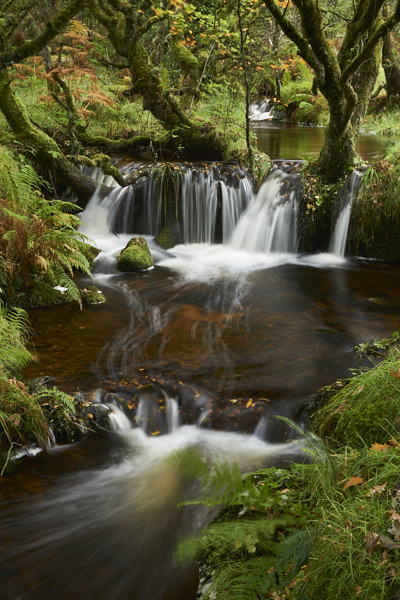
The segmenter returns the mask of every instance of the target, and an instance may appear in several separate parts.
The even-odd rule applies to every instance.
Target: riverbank
[[[322,436],[323,445],[308,434],[309,443],[315,459],[315,464],[297,465],[284,469],[271,467],[248,475],[225,500],[225,507],[201,538],[185,545],[200,562],[200,600],[221,600],[269,598],[277,600],[287,599],[328,600],[359,598],[373,600],[396,597],[400,583],[398,560],[400,548],[400,429],[398,417],[400,410],[400,354],[397,333],[392,339],[361,345],[356,351],[389,356],[376,366],[349,379],[324,388],[312,398],[308,406],[311,430]],[[215,497],[206,501],[218,503],[219,499]]]

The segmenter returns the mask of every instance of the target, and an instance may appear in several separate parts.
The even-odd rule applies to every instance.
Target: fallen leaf
[[[399,444],[394,438],[391,438],[389,441],[389,442],[391,445],[396,447],[400,445]]]
[[[376,494],[378,495],[385,491],[386,491],[386,487],[388,482],[385,482],[385,483],[381,485],[377,485],[371,488],[366,496],[369,497],[371,497]]]
[[[347,481],[343,487],[343,490],[345,490],[349,487],[352,487],[365,482],[364,478],[357,476],[353,477],[351,477],[349,481]]]
[[[362,594],[362,590],[361,586],[355,586],[354,591],[355,595],[358,596]]]
[[[390,445],[388,444],[383,444],[375,443],[371,445],[370,450],[372,450],[380,452],[386,452],[389,448],[390,450]]]
[[[368,554],[372,555],[375,551],[381,544],[381,539],[380,535],[371,531],[369,531],[365,539],[365,543]]]

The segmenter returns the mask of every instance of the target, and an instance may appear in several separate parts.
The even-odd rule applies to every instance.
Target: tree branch
[[[289,39],[295,43],[299,51],[300,56],[306,61],[315,72],[318,79],[322,80],[324,75],[324,71],[320,62],[311,48],[307,39],[301,35],[290,20],[284,16],[275,0],[264,0],[265,5],[271,14],[278,23],[285,34]]]
[[[39,35],[36,39],[26,42],[17,48],[8,50],[0,55],[0,67],[4,67],[21,61],[28,57],[38,53],[57,35],[61,32],[71,18],[80,11],[85,4],[85,0],[74,0],[69,3],[67,7],[59,13],[53,20],[48,22],[43,33]]]
[[[357,70],[363,62],[370,58],[377,43],[389,33],[400,21],[400,0],[397,0],[396,6],[393,14],[376,29],[369,37],[361,52],[349,63],[347,65],[343,71],[341,77],[341,81],[344,82],[348,80]]]

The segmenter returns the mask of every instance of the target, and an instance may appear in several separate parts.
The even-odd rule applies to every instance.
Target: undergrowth
[[[80,221],[72,212],[76,211],[76,205],[56,200],[47,200],[42,194],[40,187],[43,182],[28,163],[18,164],[6,150],[0,148],[0,296],[10,304],[26,307],[33,305],[51,303],[58,300],[62,302],[62,297],[54,286],[61,286],[67,290],[66,298],[81,303],[79,291],[73,279],[74,269],[90,275],[89,263],[84,254],[86,238],[78,233],[76,229]],[[45,297],[50,295],[50,303]]]
[[[384,600],[398,598],[400,590],[400,418],[400,355],[396,343],[384,345],[388,356],[382,363],[353,377],[330,399],[313,420],[315,430],[331,443],[317,454],[314,464],[294,464],[286,469],[272,467],[241,477],[237,470],[220,465],[213,474],[202,474],[206,481],[204,496],[196,502],[223,507],[219,515],[198,539],[187,540],[179,547],[180,558],[195,557],[200,563],[199,599],[204,600],[257,600],[261,598],[277,600],[350,600],[354,598],[365,600]]]

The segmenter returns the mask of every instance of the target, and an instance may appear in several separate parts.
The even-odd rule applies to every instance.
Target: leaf
[[[367,497],[371,497],[376,494],[377,496],[385,491],[386,491],[386,487],[388,482],[386,481],[385,483],[381,485],[377,485],[371,488],[370,489],[367,495]]]
[[[371,531],[366,535],[365,541],[366,547],[368,554],[372,555],[375,551],[381,544],[381,539],[380,535]]]
[[[371,445],[370,450],[373,450],[379,452],[385,452],[390,449],[390,445],[388,444],[383,444],[375,443]]]
[[[363,483],[365,482],[364,478],[357,476],[353,476],[355,477],[351,477],[349,481],[347,481],[343,487],[343,490],[346,490],[347,488],[356,486],[361,483]]]

